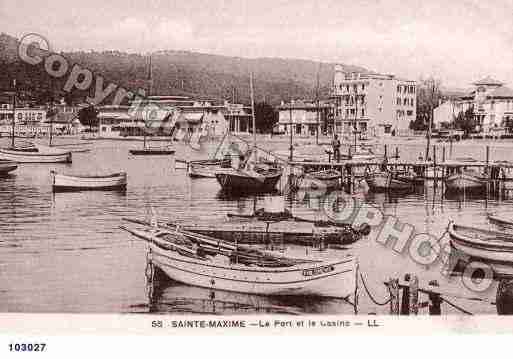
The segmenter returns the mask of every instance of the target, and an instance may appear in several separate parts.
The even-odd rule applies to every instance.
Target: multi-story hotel
[[[416,119],[416,82],[398,78],[393,75],[373,73],[344,73],[342,66],[336,66],[334,77],[332,97],[335,102],[335,129],[337,133],[350,134],[356,126],[357,131],[375,136],[386,134],[401,134],[408,131],[410,122]]]
[[[506,124],[513,119],[513,90],[507,87],[501,82],[489,77],[487,77],[473,83],[475,88],[470,92],[447,100],[434,109],[434,126],[439,127],[444,123],[448,124],[454,121],[458,114],[466,111],[470,108],[473,108],[474,117],[476,121],[476,131],[486,133],[501,131]]]

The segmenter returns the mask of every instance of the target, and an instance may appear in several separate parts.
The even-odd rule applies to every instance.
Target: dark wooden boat
[[[241,169],[227,169],[221,170],[215,173],[216,178],[223,190],[239,193],[257,193],[273,191],[274,190],[282,175],[282,169],[277,167],[270,166],[266,164],[255,164],[251,170]]]
[[[171,148],[167,147],[145,147],[147,148],[129,150],[129,153],[133,155],[144,155],[142,156],[151,155],[171,155],[175,153],[175,150]]]
[[[11,172],[17,169],[18,165],[17,162],[6,160],[1,160],[0,158],[0,176],[2,176],[6,175]]]
[[[368,185],[370,190],[375,192],[394,191],[407,191],[412,189],[414,182],[414,178],[403,173],[395,173],[391,171],[378,171],[380,172],[366,173],[365,179]]]

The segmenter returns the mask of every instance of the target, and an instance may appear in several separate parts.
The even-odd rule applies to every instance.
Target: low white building
[[[294,135],[305,137],[315,136],[317,131],[321,134],[328,135],[332,133],[332,112],[333,108],[332,104],[325,102],[319,102],[318,107],[316,102],[311,102],[300,100],[292,101],[286,104],[282,102],[278,109],[278,122],[275,126],[274,132],[289,134],[292,128]]]
[[[501,82],[489,77],[483,79],[474,83],[475,89],[467,94],[458,97],[444,102],[434,109],[434,126],[439,127],[444,123],[450,123],[461,113],[473,107],[474,116],[477,125],[475,130],[480,132],[487,133],[500,131],[508,121],[513,121],[513,90],[506,86]]]

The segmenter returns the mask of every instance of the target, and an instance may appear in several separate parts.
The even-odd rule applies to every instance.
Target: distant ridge
[[[307,60],[272,58],[244,58],[185,51],[166,50],[152,53],[153,79],[153,93],[161,95],[178,95],[199,96],[221,100],[233,100],[245,103],[249,103],[249,72],[254,71],[255,97],[256,101],[266,101],[274,105],[290,99],[311,99],[315,98],[319,62]],[[61,53],[69,59],[100,74],[108,80],[131,89],[146,88],[147,78],[147,59],[146,55],[114,51],[77,51]],[[0,36],[0,89],[8,89],[13,77],[17,77],[19,86],[27,90],[40,93],[48,93],[51,81],[42,69],[21,62],[17,57],[17,39],[2,32]],[[319,72],[320,96],[325,97],[329,95],[335,63],[322,63]],[[364,67],[341,64],[346,72],[368,72]],[[78,101],[88,94],[81,92],[73,92],[73,99]],[[52,85],[55,92],[58,87],[59,81],[54,80]]]

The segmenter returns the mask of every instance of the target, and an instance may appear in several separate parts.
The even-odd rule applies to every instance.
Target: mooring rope
[[[474,315],[474,314],[453,303],[450,301],[442,297],[440,297],[440,299],[454,308],[466,314],[470,315]]]
[[[383,306],[389,304],[392,298],[391,297],[391,296],[384,302],[378,302],[370,292],[367,286],[362,273],[360,270],[360,277],[365,290],[367,294],[371,300],[375,305]],[[387,287],[388,289],[388,286]]]

